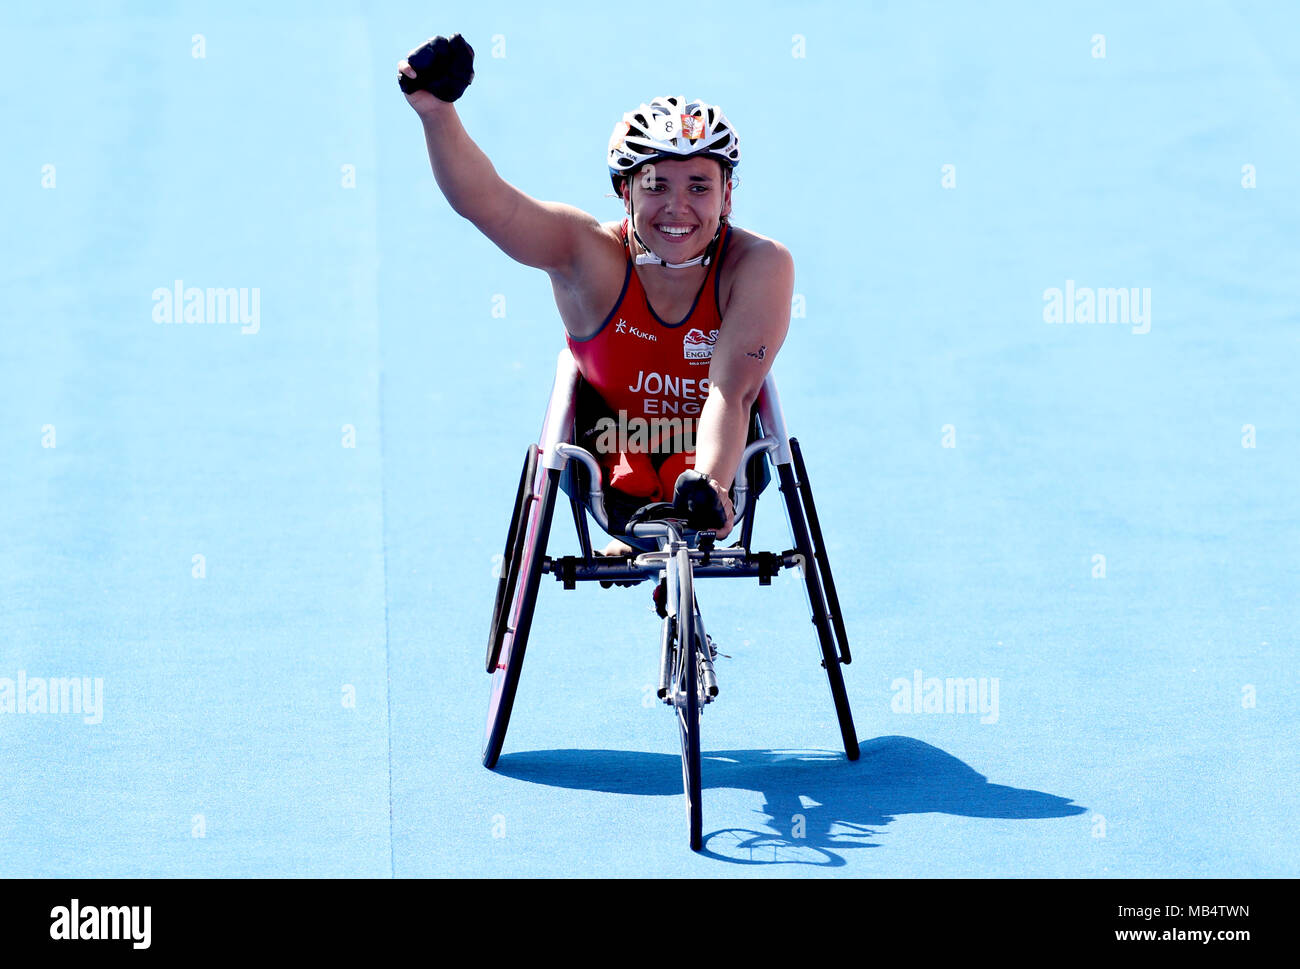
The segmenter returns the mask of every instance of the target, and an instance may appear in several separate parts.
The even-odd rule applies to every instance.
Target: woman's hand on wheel
[[[682,472],[675,483],[674,494],[674,504],[686,517],[689,525],[699,530],[714,529],[718,539],[726,538],[734,524],[734,508],[727,492],[717,480],[706,474],[692,469]]]
[[[458,99],[473,79],[473,49],[458,32],[450,37],[436,36],[409,53],[398,65],[399,85],[413,108],[423,117]]]

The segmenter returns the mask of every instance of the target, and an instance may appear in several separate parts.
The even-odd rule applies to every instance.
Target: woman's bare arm
[[[723,495],[730,488],[747,441],[750,411],[788,331],[794,276],[793,261],[787,249],[772,240],[765,240],[745,254],[743,264],[736,265],[737,278],[712,356],[709,394],[700,416],[697,432],[695,469],[712,477]]]
[[[574,207],[559,203],[537,201],[502,179],[486,155],[468,135],[453,104],[445,102],[422,90],[406,96],[422,120],[430,162],[437,184],[455,212],[466,218],[513,260],[563,278],[569,278],[582,257],[584,248],[599,244],[601,225],[594,217]],[[415,76],[405,60],[398,67],[409,76]]]

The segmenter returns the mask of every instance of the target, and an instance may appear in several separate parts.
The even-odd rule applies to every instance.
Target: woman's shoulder
[[[788,249],[778,241],[762,234],[733,225],[729,228],[726,246],[719,269],[718,282],[719,291],[718,298],[719,310],[724,313],[730,302],[730,296],[738,280],[769,279],[793,280],[793,259]]]
[[[779,263],[791,260],[789,250],[777,240],[753,231],[732,225],[729,230],[722,270],[739,268],[743,264],[759,271],[764,271]]]

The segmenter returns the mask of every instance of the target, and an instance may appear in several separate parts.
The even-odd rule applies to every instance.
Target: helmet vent
[[[711,156],[730,169],[735,169],[741,159],[737,134],[719,107],[700,100],[671,95],[657,97],[627,113],[616,126],[607,151],[608,166],[616,185],[642,164],[656,160]]]

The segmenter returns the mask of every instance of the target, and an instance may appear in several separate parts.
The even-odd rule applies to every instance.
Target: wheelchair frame
[[[693,533],[672,517],[629,525],[626,535],[655,540],[660,550],[614,558],[594,556],[586,514],[610,532],[600,467],[594,455],[574,443],[576,399],[580,375],[568,348],[562,350],[539,443],[528,448],[509,527],[489,636],[486,669],[494,678],[481,760],[488,769],[494,768],[501,753],[518,685],[542,575],[551,574],[569,590],[586,581],[635,582],[658,578],[665,592],[659,611],[664,620],[659,697],[676,708],[682,737],[684,783],[693,850],[702,849],[701,786],[699,742],[699,711],[717,695],[712,650],[693,591],[695,578],[755,578],[765,586],[779,570],[797,568],[802,575],[847,759],[858,760],[859,748],[840,666],[851,662],[848,639],[799,442],[788,435],[773,377],[768,374],[756,403],[760,434],[746,446],[734,482],[735,526],[740,528],[740,545],[714,549],[712,532]],[[750,495],[752,475],[765,458],[776,471],[794,547],[781,552],[751,551],[752,530],[758,494]],[[545,555],[562,475],[569,461],[579,461],[591,479],[585,502],[570,496],[581,554],[553,558]]]

